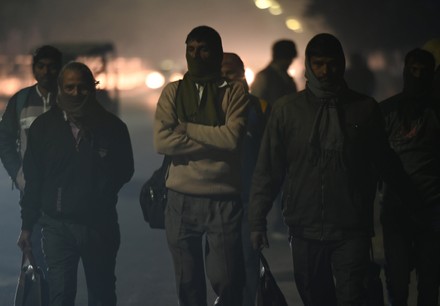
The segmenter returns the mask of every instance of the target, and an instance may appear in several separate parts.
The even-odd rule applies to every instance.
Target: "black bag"
[[[165,229],[164,220],[164,212],[167,200],[167,189],[165,185],[166,178],[171,160],[171,158],[165,155],[161,167],[155,171],[151,177],[144,183],[141,189],[139,199],[140,205],[143,213],[144,219],[152,229]]]
[[[366,290],[366,296],[367,306],[385,306],[384,300],[383,287],[382,282],[380,277],[381,267],[378,263],[375,262],[374,257],[373,250],[371,244],[370,251],[370,260],[369,264],[366,278],[365,282]]]
[[[43,272],[35,263],[32,253],[23,253],[22,259],[21,270],[16,291],[14,302],[14,306],[49,306],[49,288]]]
[[[260,277],[257,292],[255,306],[288,306],[285,298],[281,290],[277,284],[269,268],[268,262],[265,258],[261,252],[260,255],[260,259],[262,266],[260,272]]]

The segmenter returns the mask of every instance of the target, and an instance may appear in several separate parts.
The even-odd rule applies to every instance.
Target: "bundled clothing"
[[[116,305],[115,285],[116,279],[114,273],[120,241],[120,235],[116,207],[119,189],[133,176],[134,164],[130,139],[126,125],[118,118],[103,109],[96,100],[87,99],[93,106],[90,118],[86,116],[79,126],[68,120],[65,112],[56,105],[35,120],[29,131],[28,144],[23,163],[26,182],[24,195],[21,201],[22,230],[31,230],[34,224],[38,222],[42,225],[43,247],[47,262],[51,305],[69,305],[74,302],[76,293],[78,264],[81,257],[87,281],[90,305]]]
[[[310,41],[306,49],[306,89],[296,94],[286,96],[279,100],[273,109],[264,134],[252,183],[249,216],[251,232],[266,232],[266,217],[278,192],[283,189],[282,209],[285,222],[289,228],[296,284],[305,305],[363,305],[365,298],[364,284],[369,258],[370,238],[373,234],[373,206],[378,178],[382,176],[402,195],[413,198],[411,183],[405,174],[397,157],[389,147],[379,106],[374,99],[351,90],[347,87],[343,78],[345,60],[341,45],[335,37],[329,34],[319,34]],[[331,58],[330,65],[336,65],[331,75],[318,79],[311,65],[312,56],[323,56],[325,60]]]
[[[402,92],[380,103],[385,119],[386,130],[391,147],[398,155],[406,172],[410,177],[420,195],[420,199],[412,200],[412,211],[400,210],[401,200],[387,184],[383,185],[381,202],[382,206],[381,217],[384,241],[386,282],[389,295],[389,299],[393,306],[407,305],[411,270],[416,269],[418,287],[417,305],[438,305],[439,284],[438,275],[440,268],[440,116],[439,101],[435,100],[431,93],[431,87],[433,76],[434,59],[427,51],[416,49],[407,54],[405,62],[404,75],[404,87]],[[415,74],[410,70],[415,62],[415,68],[424,67],[419,73]]]
[[[154,146],[159,153],[170,156],[172,160],[166,182],[168,190],[167,204],[165,212],[165,226],[168,244],[173,259],[179,306],[206,306],[206,274],[217,297],[216,306],[242,306],[242,289],[244,282],[243,256],[241,238],[241,223],[243,211],[240,197],[241,187],[241,154],[240,145],[245,132],[248,100],[243,84],[239,82],[226,83],[220,76],[223,52],[220,37],[214,29],[206,26],[195,27],[187,37],[187,56],[188,70],[182,81],[169,83],[163,90],[156,108],[154,127]],[[198,46],[206,44],[209,51],[202,60]]]
[[[93,124],[88,129],[84,129],[80,138],[75,139],[70,124],[65,118],[60,108],[56,106],[52,107],[50,111],[37,118],[29,132],[28,145],[24,161],[25,176],[27,183],[21,204],[22,208],[23,229],[30,229],[33,224],[37,222],[41,212],[53,218],[65,220],[75,223],[94,224],[98,222],[116,222],[116,210],[117,194],[122,186],[129,181],[134,171],[133,156],[128,131],[126,125],[116,117],[110,114],[97,104],[101,109]]]
[[[174,103],[179,81],[168,84],[164,89],[158,103],[155,117],[154,130],[154,144],[159,153],[172,156],[173,160],[166,183],[167,188],[183,193],[198,195],[240,195],[240,163],[241,155],[239,146],[245,129],[247,100],[243,85],[237,82],[227,84],[223,80],[216,85],[221,93],[218,103],[220,107],[218,111],[222,113],[224,124],[215,126],[199,124],[188,121],[186,134],[179,134],[172,131],[178,122],[176,109],[180,108]],[[194,88],[197,86],[193,83]]]

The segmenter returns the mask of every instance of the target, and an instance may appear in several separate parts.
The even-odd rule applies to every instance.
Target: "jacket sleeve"
[[[26,183],[23,196],[20,203],[21,207],[22,229],[25,230],[32,230],[33,226],[37,221],[41,213],[40,212],[42,204],[41,201],[43,174],[43,160],[40,153],[39,143],[39,139],[36,125],[33,124],[29,130],[27,141],[27,146],[23,161],[23,167]]]
[[[116,183],[116,190],[119,191],[125,183],[129,182],[132,177],[134,173],[134,164],[132,147],[129,133],[126,125],[122,124],[119,130],[115,134],[117,135],[116,150],[114,158],[115,158],[114,169],[114,175]]]
[[[169,83],[164,89],[163,89],[156,108],[153,130],[153,141],[155,149],[158,153],[171,156],[201,153],[208,151],[209,148],[191,139],[188,135],[174,132],[175,127],[179,124],[176,112],[175,103],[175,98],[178,82]]]
[[[16,95],[9,100],[9,101],[0,122],[0,158],[7,172],[11,178],[15,181],[16,176],[18,171],[21,166],[21,159],[20,154],[18,150],[17,144],[19,140],[19,122],[17,121],[16,106]]]
[[[257,163],[252,180],[249,208],[249,222],[251,231],[266,231],[267,222],[265,218],[272,207],[273,203],[281,188],[286,172],[287,167],[286,150],[283,140],[282,110],[278,108],[271,115],[267,124],[260,147]]]
[[[188,123],[186,132],[189,138],[208,147],[220,150],[232,151],[236,150],[242,138],[246,124],[247,114],[247,108],[249,104],[249,97],[245,91],[244,86],[240,83],[232,83],[228,85],[230,90],[225,93],[224,99],[227,99],[227,104],[225,118],[225,124],[220,126],[210,126],[192,123]]]

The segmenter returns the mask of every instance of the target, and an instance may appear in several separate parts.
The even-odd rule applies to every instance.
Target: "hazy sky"
[[[36,45],[54,42],[109,41],[115,42],[119,53],[124,56],[140,56],[155,63],[167,58],[178,60],[184,60],[184,42],[187,34],[193,27],[204,24],[211,26],[218,30],[223,40],[224,50],[239,53],[248,65],[263,67],[270,58],[270,47],[273,41],[280,38],[289,38],[297,41],[300,51],[312,35],[320,30],[320,22],[310,22],[304,33],[298,34],[287,29],[284,22],[287,16],[301,17],[304,0],[278,0],[285,12],[279,16],[273,16],[266,10],[260,10],[255,7],[253,0],[83,0],[70,1],[62,0],[2,0],[0,7],[1,24],[0,37],[0,52],[26,52]]]

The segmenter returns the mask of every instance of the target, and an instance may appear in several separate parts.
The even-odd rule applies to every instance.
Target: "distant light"
[[[176,72],[175,72],[171,74],[169,78],[169,81],[172,82],[177,81],[183,79],[183,74]]]
[[[289,18],[286,20],[286,24],[287,28],[293,31],[298,33],[302,33],[303,31],[302,25],[301,24],[297,19],[293,18]]]
[[[262,9],[268,9],[272,4],[272,0],[254,0],[254,2],[257,8]]]
[[[281,5],[278,2],[274,1],[273,2],[270,7],[269,10],[269,12],[273,15],[278,16],[276,15],[281,15],[283,12]]]
[[[173,69],[174,65],[174,64],[173,60],[169,59],[165,59],[167,60],[163,60],[160,64],[160,68],[165,71],[169,71]]]
[[[151,89],[157,89],[163,86],[165,82],[165,78],[161,73],[157,72],[152,72],[148,74],[145,81],[146,86]]]
[[[249,85],[251,85],[253,83],[255,75],[253,71],[249,68],[245,68],[245,77],[248,84]]]

